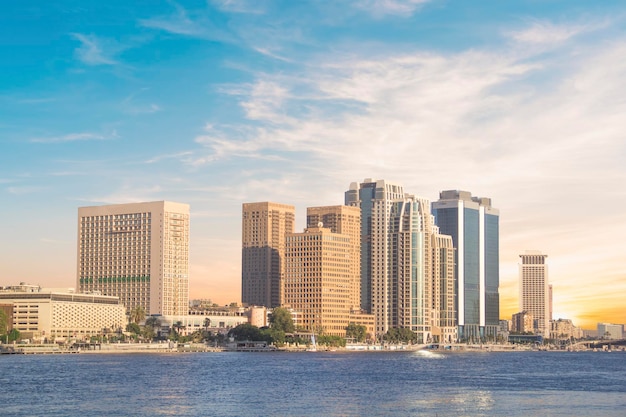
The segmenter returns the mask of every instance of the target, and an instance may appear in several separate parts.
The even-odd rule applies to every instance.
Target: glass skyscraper
[[[440,199],[432,204],[432,211],[435,217],[435,222],[441,233],[452,236],[453,243],[456,250],[457,308],[458,336],[460,340],[475,341],[496,338],[499,322],[499,211],[491,206],[491,199],[474,197],[468,191],[448,190],[440,193]]]

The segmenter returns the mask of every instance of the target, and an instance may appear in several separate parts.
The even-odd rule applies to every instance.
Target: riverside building
[[[18,330],[23,338],[38,340],[63,340],[73,338],[85,340],[92,336],[123,331],[126,325],[126,310],[117,297],[94,294],[78,294],[68,290],[42,289],[37,286],[21,284],[19,286],[9,287],[0,291],[0,304],[12,306],[12,328]]]
[[[150,315],[184,315],[188,313],[189,303],[189,205],[166,201],[149,202],[84,207],[78,208],[77,286],[80,292],[98,292],[105,295],[118,297],[129,311],[140,305]]]
[[[374,181],[366,179],[362,184],[352,183],[345,195],[345,204],[361,208],[361,301],[363,309],[374,314],[376,336],[380,338],[391,328],[409,328],[417,334],[419,344],[435,340],[447,341],[456,340],[456,321],[453,260],[454,250],[450,236],[440,235],[430,211],[430,204],[427,200],[405,193],[401,185],[382,180]]]
[[[548,282],[548,267],[546,263],[547,255],[543,254],[539,251],[526,251],[525,254],[520,255],[521,262],[519,265],[520,311],[525,311],[532,314],[534,320],[533,329],[534,333],[544,336],[545,339],[550,337],[551,306],[550,297],[550,288]]]
[[[285,248],[286,234],[294,232],[295,212],[295,206],[270,202],[259,202],[257,203],[244,203],[242,207],[242,303],[250,305],[263,306],[272,308],[281,306],[283,295],[283,284],[285,269]]]
[[[321,225],[307,228],[301,233],[291,233],[286,236],[285,259],[284,305],[300,312],[300,325],[311,332],[340,336],[345,336],[345,332],[350,320],[351,306],[353,298],[351,292],[354,280],[358,278],[351,257],[359,243],[352,241],[351,235],[335,233]]]
[[[449,190],[441,192],[439,200],[432,203],[432,211],[435,217],[435,222],[443,234],[451,236],[455,250],[455,271],[457,282],[456,306],[457,310],[458,334],[459,340],[474,341],[497,338],[499,323],[499,211],[491,206],[491,199],[474,197],[468,191]]]

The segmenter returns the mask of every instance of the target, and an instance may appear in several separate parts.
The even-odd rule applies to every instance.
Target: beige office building
[[[285,240],[288,233],[294,232],[295,212],[295,206],[269,202],[259,202],[257,203],[244,203],[242,207],[242,300],[243,304],[262,306],[272,308],[281,306],[283,294],[283,283],[285,267],[284,263],[285,253]]]
[[[127,322],[126,317],[126,310],[117,297],[92,294],[79,294],[50,289],[46,290],[35,286],[18,286],[0,291],[0,304],[9,304],[13,305],[12,318],[12,327],[20,332],[21,337],[38,341],[45,339],[54,340],[74,338],[84,340],[92,336],[124,331]]]
[[[284,305],[300,312],[300,325],[308,330],[318,334],[345,336],[345,330],[350,321],[351,306],[353,302],[352,289],[354,280],[357,279],[351,257],[359,242],[353,242],[350,235],[334,233],[328,228],[322,227],[307,228],[301,233],[292,233],[287,236],[285,252],[286,257]]]
[[[351,309],[355,310],[359,310],[361,305],[361,281],[360,277],[361,259],[361,251],[360,247],[361,237],[361,219],[360,208],[349,206],[340,205],[336,206],[313,207],[307,208],[307,228],[321,227],[328,228],[334,233],[349,235],[351,245],[352,253],[350,253],[351,267],[350,275],[355,278],[351,285]]]
[[[137,306],[143,307],[147,314],[176,315],[186,315],[189,310],[189,205],[164,201],[84,207],[78,208],[77,286],[80,292],[99,292],[104,295],[119,297],[129,311]]]
[[[432,308],[432,331],[433,341],[440,342],[453,342],[457,340],[458,336],[456,314],[455,267],[455,251],[451,236],[440,234],[438,227],[433,226],[433,232],[431,236],[432,244]]]
[[[548,280],[548,268],[546,262],[547,255],[543,254],[538,251],[526,251],[525,254],[519,255],[521,259],[521,264],[519,265],[520,289],[520,311],[525,311],[533,315],[534,323],[534,332],[547,338],[550,334],[550,295]]]

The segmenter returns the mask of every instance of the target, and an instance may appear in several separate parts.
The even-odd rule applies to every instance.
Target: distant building
[[[281,306],[283,294],[283,283],[285,267],[285,244],[286,234],[294,232],[295,216],[295,206],[269,202],[259,202],[257,203],[244,203],[242,207],[242,302],[245,304],[272,308]]]
[[[520,298],[520,310],[532,314],[535,321],[534,328],[534,332],[548,338],[550,334],[550,308],[551,304],[550,299],[550,288],[548,282],[548,268],[546,262],[547,255],[543,254],[538,251],[526,251],[525,254],[519,255],[521,259],[521,263],[519,266]]]
[[[23,338],[56,340],[73,338],[80,339],[86,339],[93,336],[124,331],[127,322],[126,317],[126,310],[117,297],[92,294],[80,294],[69,292],[60,292],[53,290],[31,288],[27,291],[16,287],[0,291],[0,303],[12,305],[12,327],[18,330]]]
[[[598,323],[597,326],[597,337],[614,340],[620,340],[624,338],[624,324]]]
[[[550,321],[550,326],[551,328],[549,337],[556,340],[561,339],[579,339],[583,337],[583,331],[575,326],[571,320],[559,318],[558,320],[554,320]]]
[[[439,200],[432,203],[432,211],[435,217],[435,222],[442,234],[451,235],[455,251],[455,271],[457,283],[457,316],[459,333],[458,337],[462,340],[474,341],[497,337],[499,323],[499,211],[493,207],[489,198],[472,197],[471,192],[455,190],[441,191]]]
[[[534,317],[531,312],[523,311],[512,315],[511,332],[514,333],[534,333]]]
[[[149,202],[84,207],[78,208],[77,283],[78,292],[99,292],[105,295],[118,297],[129,311],[140,305],[149,314],[174,315],[187,314],[189,307],[189,205],[165,201]]]

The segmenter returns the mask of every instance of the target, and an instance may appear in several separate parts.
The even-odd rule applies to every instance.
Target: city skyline
[[[76,216],[78,207],[166,200],[190,204],[190,298],[210,298],[221,304],[241,299],[241,203],[267,200],[296,206],[296,233],[306,227],[306,207],[341,204],[349,183],[367,178],[391,180],[433,203],[442,190],[471,190],[473,195],[489,196],[500,211],[500,317],[509,319],[518,309],[518,254],[531,249],[550,254],[550,279],[554,292],[553,319],[570,318],[578,326],[594,329],[597,322],[626,323],[622,299],[626,289],[622,236],[626,233],[625,194],[622,185],[626,178],[626,144],[622,139],[626,69],[625,6],[616,0],[594,4],[578,1],[533,2],[482,2],[401,0],[338,2],[311,2],[216,0],[128,6],[125,2],[87,3],[80,10],[71,3],[7,4],[1,18],[0,78],[0,286],[24,281],[47,287],[76,287]]]

